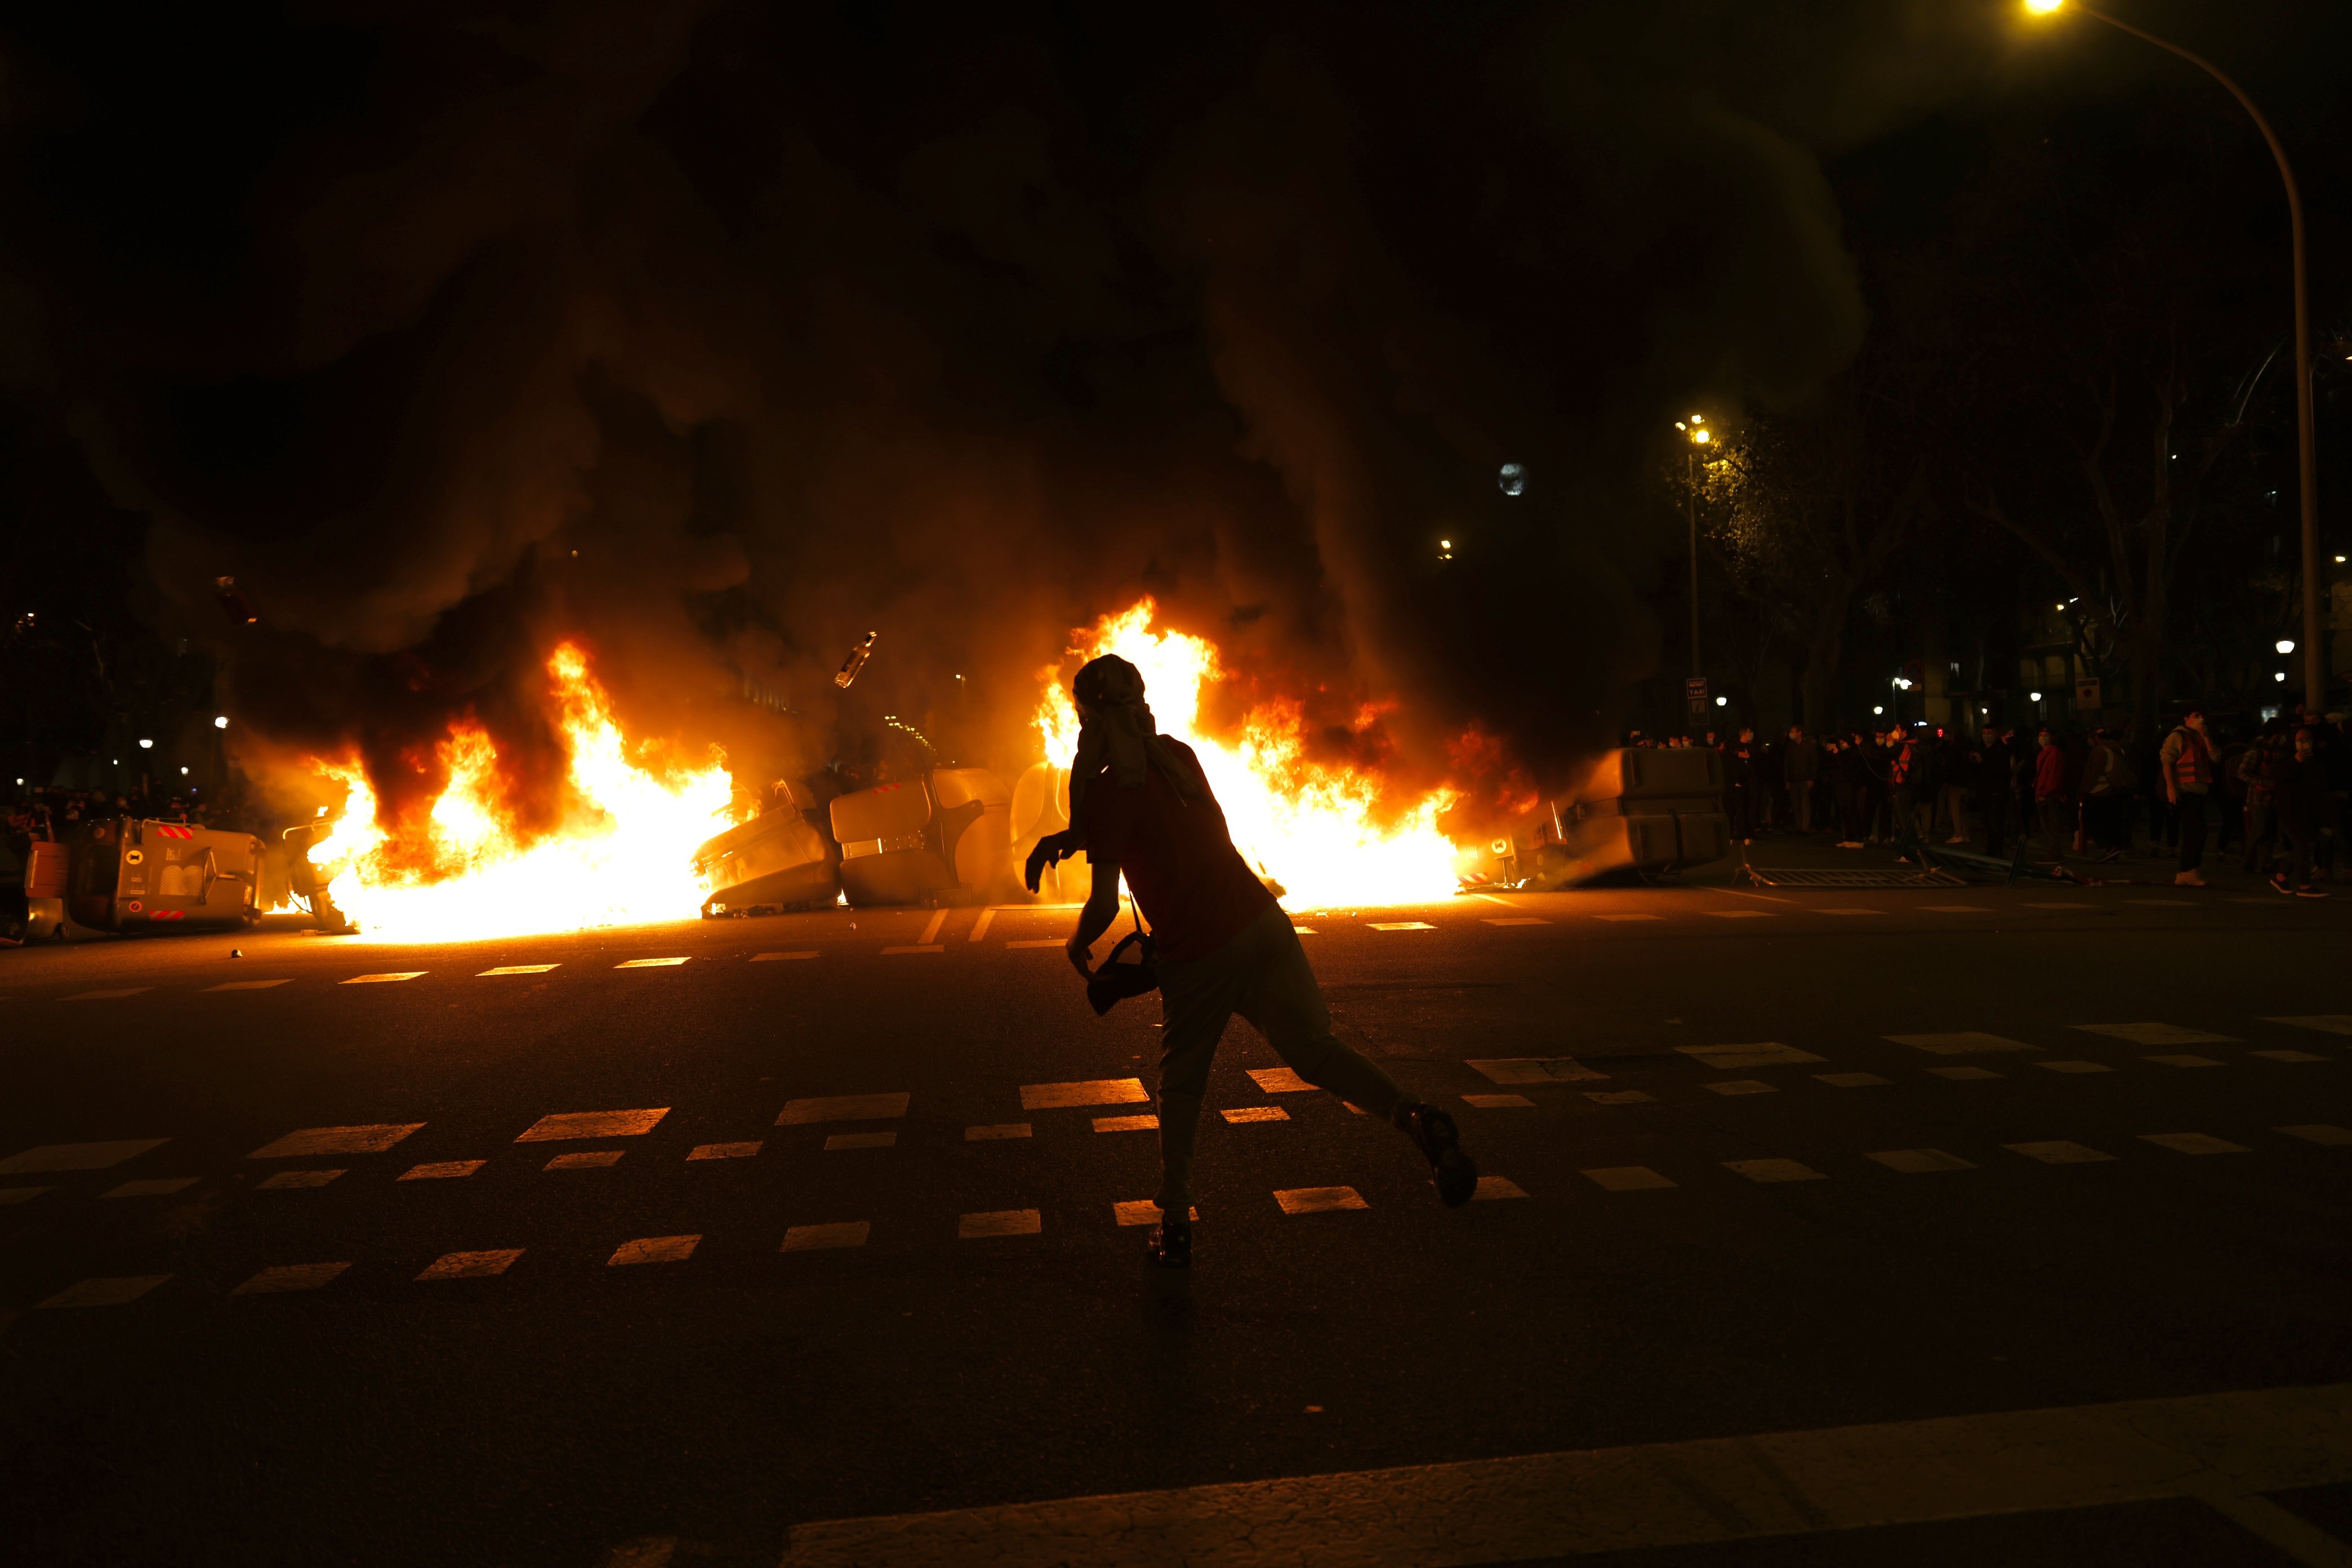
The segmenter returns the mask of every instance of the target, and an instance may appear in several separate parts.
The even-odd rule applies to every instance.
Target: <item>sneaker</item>
[[[1412,1106],[1405,1112],[1402,1128],[1431,1165],[1441,1199],[1449,1206],[1461,1206],[1474,1196],[1478,1180],[1475,1163],[1460,1147],[1456,1126],[1448,1113],[1424,1103]]]
[[[2179,872],[2175,879],[2175,886],[2201,888],[2207,886],[2200,872],[2195,870]]]
[[[1843,849],[1863,849],[1865,846],[1859,841],[1844,840],[1837,843],[1835,847]]]
[[[2329,897],[2329,893],[2315,885],[2307,885],[2295,890],[2294,896],[2302,898],[2312,898],[2322,899]]]
[[[2268,879],[2269,884],[2282,895],[2294,896],[2295,889],[2290,886],[2284,875],[2273,875]]]
[[[1164,1217],[1152,1228],[1147,1239],[1146,1253],[1148,1262],[1156,1267],[1172,1268],[1190,1268],[1192,1262],[1192,1230],[1190,1219],[1171,1220]]]

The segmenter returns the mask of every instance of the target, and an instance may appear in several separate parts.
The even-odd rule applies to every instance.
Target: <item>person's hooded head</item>
[[[1121,787],[1141,786],[1149,770],[1158,770],[1181,800],[1189,803],[1200,797],[1201,788],[1193,771],[1159,731],[1146,700],[1143,678],[1135,666],[1117,655],[1105,655],[1084,665],[1073,681],[1073,694],[1082,724],[1070,781],[1070,818],[1074,825],[1081,822],[1081,804],[1087,791],[1104,775]]]

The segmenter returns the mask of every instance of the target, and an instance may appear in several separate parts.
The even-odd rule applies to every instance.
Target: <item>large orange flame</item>
[[[574,805],[552,833],[529,839],[516,832],[499,805],[495,745],[479,725],[461,721],[437,749],[450,779],[429,814],[420,842],[396,843],[377,820],[376,796],[357,760],[319,763],[320,771],[343,783],[348,793],[331,834],[309,852],[336,902],[366,934],[394,942],[467,940],[694,917],[709,888],[691,868],[696,847],[728,826],[732,780],[714,748],[712,766],[658,774],[636,764],[583,651],[568,642],[557,647],[547,665],[566,746]]]
[[[1385,812],[1381,782],[1349,766],[1324,764],[1307,756],[1304,717],[1297,702],[1276,701],[1252,710],[1230,741],[1204,733],[1200,712],[1204,689],[1223,679],[1214,647],[1198,637],[1152,628],[1157,604],[1148,596],[1122,613],[1105,616],[1071,651],[1083,659],[1115,653],[1139,667],[1160,731],[1190,745],[1197,754],[1244,858],[1283,885],[1285,906],[1301,909],[1422,902],[1448,899],[1459,889],[1455,848],[1435,825],[1455,797],[1450,790],[1433,791],[1397,812]],[[1035,715],[1047,762],[1066,769],[1076,756],[1079,721],[1059,667],[1044,672],[1045,690]]]

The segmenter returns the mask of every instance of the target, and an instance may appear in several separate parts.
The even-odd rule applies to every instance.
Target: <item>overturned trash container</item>
[[[931,835],[932,798],[924,783],[909,780],[837,796],[830,805],[830,824],[841,855],[839,872],[842,889],[851,905],[863,906],[920,902],[956,884],[956,879]]]
[[[1028,767],[1012,791],[1010,860],[1014,867],[1024,867],[1039,838],[1069,827],[1068,770],[1042,763]],[[1091,889],[1091,868],[1083,851],[1041,871],[1039,898],[1046,903],[1084,902]]]
[[[1009,896],[1014,889],[1012,848],[1013,796],[998,776],[988,769],[961,767],[934,769],[929,780],[936,807],[935,832],[939,847],[957,886],[983,898]]]
[[[41,847],[46,851],[64,850],[62,897],[52,893],[39,900],[43,915],[58,905],[48,923],[62,933],[62,921],[97,931],[126,932],[159,930],[233,928],[257,920],[263,843],[253,835],[151,819],[108,817],[90,822],[61,845]],[[37,868],[27,868],[45,890],[54,889],[58,879],[56,856],[44,852]]]
[[[1573,793],[1547,801],[1522,821],[1500,850],[1508,880],[1535,889],[1587,882],[1614,871],[1655,872],[1685,868],[1722,859],[1732,852],[1729,825],[1723,805],[1724,776],[1720,754],[1706,748],[1644,749],[1614,750],[1600,757]]]
[[[815,796],[805,786],[784,781],[776,785],[776,799],[768,809],[705,842],[696,852],[694,868],[710,889],[702,907],[706,919],[770,907],[777,910],[834,903],[838,887],[838,849],[818,823],[824,819]]]

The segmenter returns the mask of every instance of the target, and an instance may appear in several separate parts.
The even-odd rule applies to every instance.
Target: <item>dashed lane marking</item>
[[[885,946],[881,951],[884,955],[927,953],[940,953],[945,951],[944,944],[921,944]]]
[[[2340,1146],[2352,1145],[2352,1131],[2330,1124],[2305,1124],[2305,1125],[2279,1127],[2276,1131],[2314,1143],[2327,1146]]]
[[[1528,1193],[1507,1178],[1492,1175],[1479,1176],[1473,1196],[1475,1201],[1496,1201],[1528,1197]]]
[[[403,982],[421,977],[427,972],[387,972],[353,976],[339,984],[376,984]]]
[[[1587,1090],[1584,1097],[1600,1105],[1622,1105],[1654,1102],[1654,1097],[1645,1092],[1637,1090],[1604,1091]]]
[[[929,944],[936,942],[947,917],[948,910],[943,907],[935,910],[919,940],[919,943]]]
[[[1125,1078],[1025,1085],[1020,1089],[1022,1108],[1027,1110],[1149,1101],[1150,1096],[1138,1078]]]
[[[1496,1085],[1508,1087],[1555,1081],[1601,1081],[1608,1076],[1587,1068],[1570,1057],[1542,1058],[1487,1058],[1465,1059],[1465,1065]]]
[[[858,1095],[809,1098],[788,1100],[776,1120],[776,1125],[802,1125],[832,1121],[899,1119],[907,1114],[911,1097],[909,1091]]]
[[[996,1141],[1031,1138],[1033,1134],[1032,1124],[1024,1122],[1019,1123],[978,1125],[968,1126],[965,1134],[966,1141]]]
[[[506,1272],[523,1253],[523,1248],[454,1252],[443,1255],[415,1278],[419,1281],[499,1276]]]
[[[1159,1116],[1152,1114],[1112,1117],[1099,1117],[1092,1119],[1093,1131],[1099,1133],[1130,1131],[1156,1131],[1160,1124]]]
[[[68,996],[62,999],[69,1001],[115,999],[131,996],[142,994],[153,988],[146,986],[132,987],[89,991]]]
[[[202,1178],[190,1176],[186,1177],[147,1179],[126,1182],[99,1195],[103,1198],[128,1198],[172,1195],[195,1184]]]
[[[2089,1032],[2117,1038],[2143,1046],[2180,1046],[2234,1042],[2234,1037],[2159,1022],[2102,1024],[2074,1026],[2079,1032]]]
[[[1157,1225],[1162,1213],[1154,1200],[1134,1200],[1112,1205],[1116,1223],[1120,1226]],[[1197,1206],[1188,1210],[1190,1218],[1196,1223],[1199,1218]]]
[[[1498,927],[1546,926],[1552,922],[1543,919],[1528,917],[1511,917],[1507,918],[1484,918],[1482,923]]]
[[[2055,1140],[2005,1144],[2005,1148],[2021,1155],[2045,1163],[2059,1164],[2101,1163],[2112,1163],[2116,1157],[2074,1142]]]
[[[554,963],[498,966],[478,973],[478,977],[488,977],[549,973],[561,965]]]
[[[870,1222],[859,1221],[799,1226],[787,1228],[780,1251],[793,1252],[859,1247],[866,1245],[871,1230]]]
[[[761,952],[752,956],[751,962],[764,962],[810,960],[818,958],[818,952],[812,950]]]
[[[324,1287],[352,1266],[348,1262],[323,1263],[265,1268],[232,1289],[229,1294],[236,1296],[310,1290]]]
[[[1891,1081],[1881,1076],[1867,1072],[1836,1072],[1812,1075],[1818,1080],[1833,1087],[1851,1088],[1885,1086]]]
[[[1733,1097],[1779,1092],[1776,1086],[1760,1080],[1749,1079],[1735,1079],[1707,1082],[1700,1086],[1721,1096]]]
[[[1284,1213],[1288,1215],[1349,1210],[1366,1210],[1370,1205],[1351,1185],[1278,1190],[1273,1195]]]
[[[640,1136],[649,1132],[668,1112],[669,1108],[549,1114],[517,1136],[516,1143]]]
[[[1062,939],[1032,939],[1010,941],[1005,943],[1006,950],[1038,950],[1065,948],[1067,943]]]
[[[1736,919],[1762,918],[1777,918],[1776,911],[1759,911],[1749,910],[1708,910],[1697,911],[1702,914],[1713,918]]]
[[[1526,1096],[1514,1094],[1477,1093],[1462,1095],[1462,1100],[1471,1106],[1485,1110],[1524,1108],[1533,1108],[1536,1102]]]
[[[1940,912],[1962,914],[1991,913],[1991,909],[1984,906],[1920,906],[1927,912]]]
[[[1247,1107],[1223,1109],[1220,1111],[1223,1118],[1229,1124],[1243,1124],[1290,1121],[1288,1110],[1279,1106],[1251,1106]]]
[[[1825,1174],[1795,1161],[1784,1158],[1722,1162],[1725,1167],[1752,1182],[1765,1184],[1826,1180]]]
[[[1929,1067],[1925,1071],[1952,1081],[1969,1081],[2001,1079],[2004,1074],[1972,1065]]]
[[[1870,908],[1857,908],[1842,907],[1838,908],[1822,908],[1812,911],[1820,914],[1840,916],[1874,916],[1888,913],[1887,910]]]
[[[2213,1058],[2191,1054],[2181,1053],[2151,1056],[2144,1058],[2149,1062],[2179,1068],[2213,1068],[2222,1066],[2221,1062]]]
[[[2247,1147],[2213,1136],[2197,1132],[2140,1134],[2141,1140],[2186,1154],[2200,1155],[2251,1152]]]
[[[1300,936],[1319,934],[1318,931],[1314,928],[1294,926],[1294,934]]]
[[[289,1133],[249,1153],[247,1159],[266,1159],[337,1154],[383,1152],[423,1128],[424,1123],[406,1124],[377,1124],[304,1129]]]
[[[251,980],[222,983],[204,989],[206,993],[247,991],[255,991],[278,987],[291,983],[289,978]]]
[[[2063,1074],[2088,1074],[2110,1072],[2114,1069],[2106,1064],[2085,1060],[2068,1059],[2064,1060],[2041,1060],[2032,1064],[2042,1068]]]
[[[347,1172],[342,1169],[298,1169],[278,1172],[257,1184],[257,1190],[286,1190],[315,1188],[328,1184]]]
[[[2330,1059],[2318,1054],[2292,1049],[2259,1049],[2247,1053],[2252,1056],[2283,1062],[2294,1063],[2322,1061]]]
[[[106,1169],[163,1145],[167,1139],[150,1139],[100,1142],[37,1146],[0,1161],[0,1174],[39,1173]]]
[[[1661,921],[1663,916],[1650,912],[1609,912],[1596,914],[1593,918],[1603,921],[1619,922]]]
[[[2352,1015],[2320,1015],[2322,1016],[2274,1016],[2265,1017],[2262,1021],[2278,1023],[2319,1032],[2352,1036]]]
[[[1825,1060],[1822,1057],[1776,1042],[1744,1044],[1676,1047],[1676,1051],[1712,1068],[1727,1070],[1769,1066],[1818,1064]]]
[[[982,941],[992,923],[995,911],[994,908],[984,908],[979,914],[971,931],[968,935],[968,941],[976,942]]]
[[[25,1203],[54,1189],[44,1185],[0,1186],[0,1207]]]
[[[1265,1093],[1274,1094],[1310,1091],[1315,1088],[1287,1066],[1269,1068],[1245,1069],[1249,1078]]]
[[[395,1180],[401,1181],[457,1179],[470,1176],[485,1165],[483,1159],[421,1163],[412,1167]]]
[[[173,1277],[167,1275],[124,1277],[98,1277],[86,1279],[37,1304],[37,1310],[113,1306],[134,1301]]]
[[[699,1234],[640,1238],[625,1243],[607,1258],[607,1267],[685,1261],[691,1257],[701,1238]]]
[[[898,1131],[894,1131],[830,1134],[825,1140],[822,1149],[828,1152],[835,1151],[894,1147],[898,1137]]]
[[[1882,1037],[1891,1042],[1937,1055],[1957,1055],[1998,1052],[2026,1052],[2040,1049],[2030,1044],[1982,1032],[1959,1032],[1938,1034],[1893,1035]]]
[[[1475,893],[1470,896],[1482,901],[1486,901],[1502,908],[1510,909],[1516,907],[1502,898],[1486,893]]]
[[[1605,1191],[1621,1192],[1672,1188],[1677,1184],[1671,1179],[1643,1166],[1586,1169],[1580,1173]]]
[[[625,961],[614,965],[615,969],[636,969],[681,966],[689,961],[686,956],[646,958]]]
[[[1429,922],[1416,921],[1401,921],[1397,922],[1368,922],[1370,929],[1380,931],[1433,931],[1438,928]]]
[[[560,1171],[608,1168],[617,1163],[625,1151],[620,1150],[604,1150],[561,1154],[548,1161],[542,1168],[547,1171]]]
[[[709,1161],[752,1157],[758,1155],[763,1147],[761,1140],[730,1142],[709,1143],[695,1146],[687,1156],[688,1161]]]
[[[1892,1170],[1906,1173],[1917,1173],[1977,1169],[1973,1163],[1939,1149],[1923,1148],[1868,1152],[1865,1157]]]
[[[966,1214],[959,1217],[958,1239],[974,1239],[1039,1234],[1042,1229],[1041,1212],[1033,1208]]]

